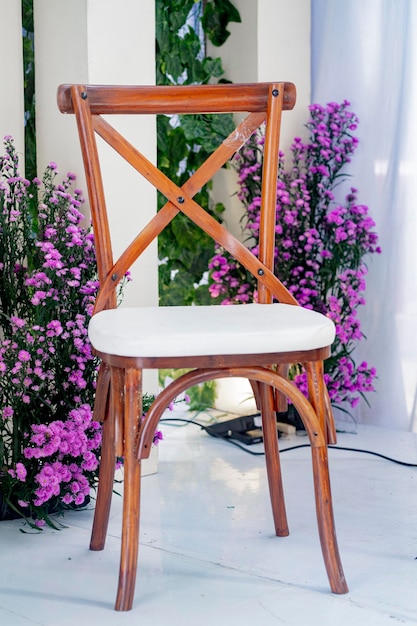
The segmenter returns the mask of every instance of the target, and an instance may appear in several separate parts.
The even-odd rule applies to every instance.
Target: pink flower
[[[16,473],[17,477],[20,481],[25,482],[27,474],[27,471],[25,467],[22,463],[18,462],[16,465]]]
[[[8,419],[12,417],[14,413],[14,411],[12,407],[10,406],[5,406],[2,411],[2,415],[3,419]]]
[[[19,360],[25,362],[30,361],[31,357],[31,356],[28,351],[24,350],[20,350],[18,354],[18,356]]]
[[[37,519],[36,521],[35,519],[35,524],[38,528],[42,528],[44,527],[46,523],[44,519]]]
[[[12,478],[16,478],[22,482],[25,482],[27,474],[26,468],[25,467],[22,463],[18,462],[19,463],[16,463],[15,471],[14,469],[10,469],[9,468],[8,473]]]
[[[24,327],[26,323],[25,320],[15,316],[11,316],[11,320],[12,324],[18,328],[20,328]]]

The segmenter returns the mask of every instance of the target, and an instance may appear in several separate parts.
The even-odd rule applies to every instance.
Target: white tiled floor
[[[88,550],[92,510],[68,514],[63,521],[68,527],[61,531],[47,530],[40,534],[22,534],[20,521],[0,522],[0,626],[68,626],[79,625],[214,626],[284,625],[391,626],[396,623],[417,625],[417,471],[369,455],[335,450],[330,452],[334,504],[340,551],[351,593],[340,597],[330,594],[322,560],[315,520],[309,449],[302,448],[284,453],[282,459],[290,532],[289,538],[276,538],[273,534],[263,457],[250,456],[227,443],[211,438],[195,426],[175,427],[164,425],[165,440],[160,447],[159,473],[143,479],[141,538],[137,586],[133,611],[126,613],[113,612],[117,581],[122,498],[114,497],[108,542],[105,551],[96,554]],[[413,463],[417,463],[417,435],[361,426],[356,434],[339,434],[339,445],[372,450]],[[280,448],[305,442],[298,437],[280,439]]]

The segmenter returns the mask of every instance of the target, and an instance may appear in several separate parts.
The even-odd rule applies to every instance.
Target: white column
[[[295,83],[297,91],[297,100],[293,111],[283,114],[281,145],[285,152],[291,144],[294,136],[305,135],[304,126],[308,119],[308,108],[311,94],[310,61],[311,0],[258,0],[257,40],[258,44],[257,64],[259,81],[283,80]]]
[[[154,0],[70,0],[34,0],[35,14],[36,83],[37,105],[38,168],[41,173],[49,161],[55,161],[64,176],[68,170],[76,174],[78,188],[86,189],[74,115],[63,115],[58,110],[56,102],[57,86],[62,83],[111,84],[155,84],[155,45]],[[113,151],[100,143],[99,147],[106,190],[110,222],[114,228],[113,249],[115,256],[122,251],[156,211],[156,191],[147,183]],[[132,271],[132,282],[126,287],[123,305],[156,305],[158,301],[157,248],[155,243],[146,252]],[[128,116],[122,120],[113,115],[109,121],[134,141],[150,160],[156,161],[156,125],[154,117]]]
[[[19,153],[21,166],[19,171],[23,175],[24,163],[24,106],[23,71],[22,25],[20,0],[0,0],[0,56],[2,60],[1,77],[0,120],[0,153],[3,154],[3,137],[9,135],[13,137],[16,148]]]
[[[77,175],[77,186],[86,190],[83,174],[82,164],[75,123],[73,116],[64,116],[58,110],[56,100],[57,87],[60,83],[81,82],[88,82],[89,76],[88,65],[88,39],[87,16],[88,0],[72,0],[68,3],[64,0],[34,0],[35,44],[36,112],[38,173],[42,173],[49,162],[54,161],[58,164],[59,171],[63,174],[71,170]]]
[[[77,185],[85,191],[86,187],[74,115],[61,115],[56,105],[56,92],[59,84],[76,82],[94,84],[153,84],[155,71],[154,50],[154,0],[122,0],[117,4],[111,0],[35,0],[35,29],[38,165],[40,173],[50,161],[55,161],[64,176],[68,170],[74,172],[78,180]],[[115,224],[114,253],[120,252],[134,234],[156,211],[156,195],[154,189],[146,183],[110,149],[100,146],[102,165],[108,200],[110,219]],[[155,245],[145,256],[144,264],[134,272],[134,280],[126,290],[125,304],[152,304],[157,302],[157,256]],[[150,159],[155,161],[156,149],[156,131],[154,118],[129,117],[121,121],[117,119],[117,127],[136,140]],[[110,123],[116,123],[113,116]]]

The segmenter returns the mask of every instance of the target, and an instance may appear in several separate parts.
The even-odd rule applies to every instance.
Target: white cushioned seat
[[[253,304],[224,306],[226,305],[202,306],[119,308],[100,312],[92,317],[89,326],[89,337],[94,348],[101,352],[121,356],[146,357],[268,353],[316,349],[331,345],[335,336],[335,326],[330,319],[319,313],[297,306],[282,304]]]

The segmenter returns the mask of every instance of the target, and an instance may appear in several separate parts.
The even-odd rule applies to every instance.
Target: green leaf
[[[207,77],[215,77],[217,78],[223,76],[224,72],[222,65],[221,59],[219,58],[206,57],[203,61],[202,66],[204,73]]]
[[[207,153],[212,153],[235,128],[232,115],[228,114],[216,115],[202,114],[191,116],[180,116],[181,126],[184,132],[185,138],[189,141],[201,146]]]
[[[234,5],[233,6],[229,0],[207,0],[202,18],[202,25],[206,34],[213,45],[220,46],[226,41],[230,34],[227,27],[230,22],[241,22],[240,14]]]

